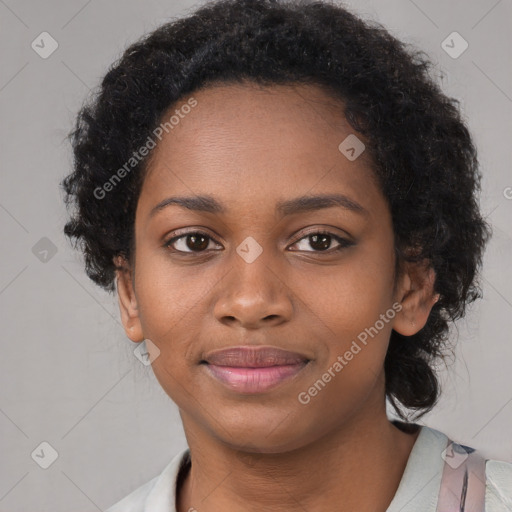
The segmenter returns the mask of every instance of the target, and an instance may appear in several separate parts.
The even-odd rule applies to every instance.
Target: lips
[[[301,373],[311,360],[301,354],[269,346],[250,347],[246,346],[240,346],[209,352],[201,362],[204,366],[207,374],[218,382],[232,391],[247,394],[261,393],[273,388]]]
[[[210,352],[206,354],[203,362],[218,366],[224,366],[244,368],[259,368],[275,366],[295,365],[308,362],[308,358],[298,353],[284,350],[275,347],[267,346],[251,347],[253,346],[239,346]]]

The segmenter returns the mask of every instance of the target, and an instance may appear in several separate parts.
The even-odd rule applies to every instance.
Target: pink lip
[[[256,393],[265,391],[275,386],[300,372],[307,362],[302,363],[254,368],[248,367],[237,367],[221,366],[210,364],[204,365],[210,375],[237,391],[245,393]]]
[[[294,376],[302,370],[310,360],[306,356],[296,353],[270,346],[240,346],[209,352],[205,357],[204,366],[210,376],[239,392],[246,393],[256,393],[265,391]]]
[[[247,346],[241,346],[229,347],[225,349],[212,351],[206,354],[204,358],[205,362],[219,366],[226,366],[252,368],[267,367],[272,366],[296,364],[309,361],[307,357],[297,353],[271,346]]]

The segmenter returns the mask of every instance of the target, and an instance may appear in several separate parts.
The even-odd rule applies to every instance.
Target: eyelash
[[[333,249],[328,249],[324,251],[314,250],[305,252],[311,252],[319,254],[329,254],[342,251],[344,249],[354,245],[354,243],[330,232],[322,229],[305,234],[291,245],[295,245],[304,239],[314,235],[328,235],[341,245]],[[164,247],[175,253],[182,254],[193,254],[198,255],[205,254],[208,250],[208,249],[201,251],[181,251],[174,248],[172,246],[176,241],[191,235],[200,235],[218,244],[218,242],[205,232],[201,231],[190,231],[173,237],[164,243]]]

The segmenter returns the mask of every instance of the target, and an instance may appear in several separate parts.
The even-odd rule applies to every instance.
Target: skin
[[[262,87],[247,83],[211,86],[192,95],[199,104],[154,148],[137,207],[135,223],[135,269],[120,257],[115,260],[125,268],[117,273],[119,303],[126,334],[135,343],[148,339],[161,351],[151,367],[166,393],[178,405],[191,455],[191,469],[177,495],[177,511],[184,512],[193,507],[198,511],[304,511],[346,510],[385,511],[395,494],[417,435],[403,433],[386,417],[383,366],[392,328],[408,337],[424,327],[435,299],[433,288],[434,274],[432,268],[408,265],[396,280],[393,227],[387,202],[374,181],[367,153],[350,162],[337,147],[353,130],[342,115],[342,104],[317,85],[303,85]],[[300,373],[271,390],[250,396],[233,392],[209,376],[200,362],[207,351],[241,344],[270,345],[302,353],[312,360]],[[374,324],[396,302],[403,307],[307,405],[297,400],[298,393],[308,390],[349,347],[358,334]],[[363,214],[336,205],[281,217],[274,211],[277,202],[302,196],[341,193],[364,208]],[[210,195],[225,206],[226,213],[195,211],[173,204],[150,216],[153,207],[170,196]],[[242,259],[235,249],[250,235],[264,250],[251,264]],[[322,252],[309,236],[322,228],[353,243],[341,249],[335,238],[327,239],[327,250]],[[173,247],[187,252],[180,254],[165,245],[172,237],[199,230],[208,236],[204,245],[183,237]]]

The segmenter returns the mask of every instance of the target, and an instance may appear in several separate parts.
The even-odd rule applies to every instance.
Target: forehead
[[[212,86],[198,91],[179,101],[162,117],[164,122],[175,114],[173,127],[164,132],[152,154],[139,201],[139,209],[148,213],[151,207],[169,195],[214,195],[223,202],[234,205],[250,197],[262,205],[287,196],[301,196],[312,192],[325,193],[337,188],[341,192],[353,195],[355,200],[378,194],[368,155],[364,152],[352,162],[338,148],[347,136],[356,134],[343,115],[343,103],[318,85],[284,85],[262,86],[251,83]],[[191,109],[180,109],[192,97],[198,103]],[[363,142],[363,136],[356,135]]]

